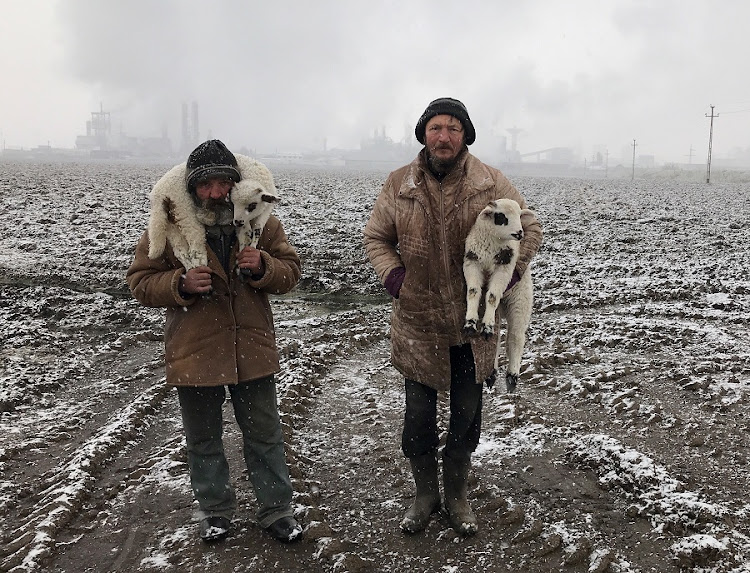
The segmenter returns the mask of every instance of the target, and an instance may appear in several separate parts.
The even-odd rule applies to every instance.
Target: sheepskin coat
[[[266,271],[260,279],[241,278],[234,272],[226,273],[215,253],[207,245],[208,263],[213,272],[213,291],[210,295],[182,297],[178,289],[179,280],[185,269],[168,243],[160,256],[150,259],[148,229],[137,244],[134,259],[127,272],[126,279],[135,298],[144,306],[166,308],[165,339],[166,380],[172,386],[217,386],[253,380],[277,373],[280,369],[272,313],[267,293],[279,294],[289,292],[298,282],[301,271],[300,260],[295,250],[290,244],[278,218],[271,216],[264,229],[258,244]],[[229,269],[234,267],[236,249],[232,250]],[[187,194],[183,178],[180,184]]]
[[[395,368],[406,377],[438,390],[450,389],[450,370],[449,347],[471,343],[475,361],[477,383],[485,382],[493,370],[496,350],[497,334],[488,340],[478,337],[467,337],[463,332],[466,310],[466,290],[462,267],[466,237],[481,210],[493,199],[511,198],[527,209],[524,198],[500,171],[484,164],[464,149],[452,171],[439,182],[428,170],[424,148],[412,163],[390,174],[376,200],[369,220],[364,230],[364,246],[371,263],[383,284],[393,268],[402,266],[407,270],[398,298],[393,300],[391,323],[391,359]],[[525,236],[521,243],[517,270],[523,275],[542,242],[542,227],[534,215],[523,215],[522,220]]]

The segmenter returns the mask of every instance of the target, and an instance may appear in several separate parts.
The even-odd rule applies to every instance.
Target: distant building
[[[111,127],[111,115],[100,104],[100,111],[91,112],[91,119],[86,122],[86,135],[77,135],[75,145],[77,150],[88,152],[91,157],[100,158],[157,157],[166,157],[172,155],[172,145],[164,129],[161,137],[150,137],[142,138],[129,136],[124,133],[113,134]]]
[[[347,166],[380,167],[391,169],[396,168],[411,162],[422,147],[405,140],[398,144],[385,134],[385,127],[379,133],[376,129],[373,137],[361,140],[360,149],[345,152],[343,158]]]

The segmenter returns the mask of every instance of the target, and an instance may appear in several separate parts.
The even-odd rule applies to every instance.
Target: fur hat
[[[237,160],[222,141],[214,139],[204,142],[191,152],[186,162],[186,185],[190,193],[195,193],[196,184],[200,181],[215,177],[224,177],[235,182],[241,181],[241,175],[237,167]]]
[[[465,133],[465,144],[470,145],[475,141],[476,135],[474,127],[469,117],[468,112],[464,104],[458,100],[451,98],[438,98],[429,104],[418,121],[415,130],[415,134],[417,139],[421,144],[425,145],[425,131],[427,122],[432,118],[438,115],[446,114],[455,117],[462,123]]]

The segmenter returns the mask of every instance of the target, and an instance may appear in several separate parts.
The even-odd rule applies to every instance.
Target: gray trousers
[[[293,515],[291,504],[293,492],[285,457],[283,437],[278,410],[274,378],[270,377],[234,385],[211,387],[177,387],[186,441],[191,485],[202,516],[220,515],[231,518],[237,505],[235,493],[230,483],[229,468],[222,441],[223,426],[222,409],[228,387],[236,419],[243,436],[243,454],[258,503],[257,519],[261,527],[267,527],[279,518]]]

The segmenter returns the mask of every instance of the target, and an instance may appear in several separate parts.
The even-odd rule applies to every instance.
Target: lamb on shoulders
[[[464,330],[469,335],[479,334],[488,338],[495,334],[496,310],[501,306],[507,322],[505,350],[507,360],[506,387],[509,392],[513,392],[517,384],[526,333],[530,320],[533,295],[533,288],[530,270],[526,271],[517,284],[510,291],[506,290],[512,279],[519,253],[520,243],[524,236],[521,220],[522,215],[534,213],[528,209],[521,209],[516,201],[509,199],[499,199],[490,202],[479,214],[466,239],[463,270],[467,288],[466,300],[467,306]],[[499,336],[495,359],[495,368],[487,383],[491,387],[498,376],[501,345]],[[485,306],[481,324],[479,320],[479,307],[483,291]]]
[[[155,259],[163,255],[168,243],[171,247],[175,256],[187,270],[208,264],[208,256],[205,239],[205,227],[198,219],[196,202],[185,186],[186,164],[182,163],[169,170],[155,185],[150,195],[151,206],[148,226],[149,240],[149,257]],[[231,189],[230,196],[234,210],[234,223],[237,228],[239,249],[249,245],[256,247],[263,229],[271,214],[274,204],[280,200],[271,173],[266,166],[250,157],[237,154],[236,157],[242,180]]]

